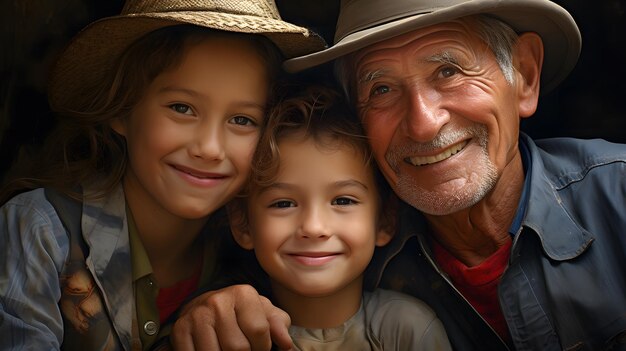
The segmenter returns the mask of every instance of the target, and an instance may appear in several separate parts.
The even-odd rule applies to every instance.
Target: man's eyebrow
[[[458,66],[460,65],[458,58],[450,52],[448,51],[443,51],[445,52],[438,53],[425,58],[423,61],[431,63],[439,63],[450,64]]]
[[[456,66],[460,66],[458,58],[449,51],[446,51],[426,57],[420,61],[431,63],[438,63],[451,64]],[[382,76],[387,72],[383,69],[378,69],[371,71],[366,71],[360,74],[357,78],[357,85],[358,85],[370,82]]]
[[[357,80],[357,84],[361,84],[370,82],[382,76],[386,73],[386,71],[382,69],[377,69],[379,70],[370,71],[366,71],[360,74],[360,75]]]

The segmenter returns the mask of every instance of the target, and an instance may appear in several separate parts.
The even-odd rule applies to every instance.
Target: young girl
[[[281,59],[321,49],[323,41],[305,29],[282,21],[272,0],[227,1],[161,1],[129,0],[120,15],[95,22],[79,33],[61,57],[53,73],[50,86],[50,103],[61,115],[57,133],[45,150],[59,157],[45,156],[49,164],[32,177],[19,179],[5,187],[2,201],[20,189],[35,189],[16,196],[0,207],[0,349],[18,348],[95,350],[148,349],[155,340],[168,332],[163,323],[190,293],[211,280],[215,268],[218,234],[212,226],[215,213],[241,189],[248,177],[252,155],[265,120],[265,114]],[[67,233],[58,211],[49,201],[51,190],[80,200],[79,233]]]
[[[394,221],[389,188],[375,170],[368,144],[357,120],[344,108],[333,100],[337,96],[328,91],[322,90],[285,101],[279,105],[259,143],[253,162],[253,174],[246,199],[237,199],[228,205],[234,239],[245,249],[253,249],[260,264],[270,277],[272,294],[275,303],[290,315],[292,322],[290,333],[297,350],[451,350],[443,325],[429,307],[415,298],[386,290],[363,292],[363,273],[373,254],[375,246],[387,245],[392,236]]]

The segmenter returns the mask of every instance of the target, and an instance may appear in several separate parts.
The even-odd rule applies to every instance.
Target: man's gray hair
[[[510,84],[514,83],[513,49],[518,35],[509,25],[494,17],[486,15],[476,15],[467,17],[475,20],[477,25],[476,28],[477,34],[487,45],[491,49],[502,72],[506,80]],[[337,59],[334,66],[336,78],[349,102],[354,105],[355,99],[353,88],[355,87],[354,80],[354,66],[352,62],[353,53]]]

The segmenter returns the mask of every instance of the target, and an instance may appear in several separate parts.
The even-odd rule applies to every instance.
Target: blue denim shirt
[[[401,210],[399,231],[390,244],[377,252],[367,274],[368,288],[375,286],[402,291],[414,295],[430,304],[444,324],[454,348],[458,350],[626,350],[626,145],[614,144],[601,140],[582,140],[559,138],[534,141],[522,133],[519,142],[528,148],[532,171],[529,175],[525,213],[514,238],[509,264],[499,283],[499,299],[514,345],[505,344],[454,287],[432,258],[427,238],[429,230],[424,217],[416,210],[407,206]]]
[[[61,281],[70,249],[69,239],[54,208],[45,197],[44,190],[40,188],[16,196],[0,208],[0,290],[0,349],[60,350],[64,334],[61,307],[57,304],[61,298]],[[133,337],[132,326],[134,315],[134,301],[131,266],[124,196],[121,185],[107,198],[88,200],[83,204],[82,223],[83,236],[89,247],[98,248],[91,251],[86,263],[104,297],[106,306],[101,306],[96,300],[75,313],[79,321],[83,315],[93,316],[105,313],[109,315],[121,342],[121,348],[130,350]]]

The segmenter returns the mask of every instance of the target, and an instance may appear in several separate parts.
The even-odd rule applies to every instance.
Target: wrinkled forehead
[[[478,34],[476,20],[470,16],[417,29],[385,40],[371,45],[359,50],[353,54],[350,61],[358,65],[358,63],[375,56],[384,56],[386,53],[399,50],[410,47],[414,50],[419,49],[420,45],[431,48],[440,42],[443,46],[448,41],[464,42],[468,45],[476,43],[480,38]]]

